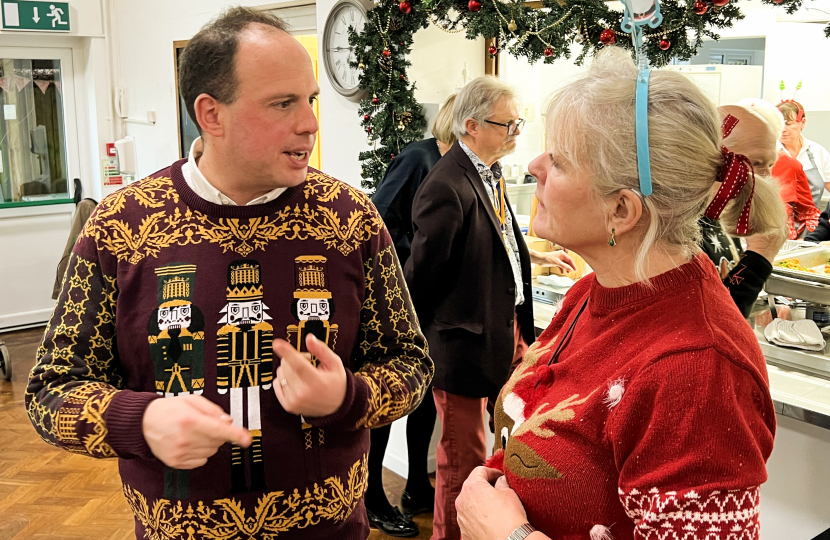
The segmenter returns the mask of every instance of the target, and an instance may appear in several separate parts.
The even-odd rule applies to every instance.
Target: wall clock
[[[350,63],[360,61],[354,50],[349,43],[349,27],[353,27],[357,33],[362,31],[365,24],[367,10],[372,8],[371,3],[360,0],[342,0],[334,5],[326,21],[323,36],[323,54],[326,73],[332,85],[338,93],[353,101],[358,101],[367,93],[359,89],[359,82],[360,70],[356,67],[351,67]]]

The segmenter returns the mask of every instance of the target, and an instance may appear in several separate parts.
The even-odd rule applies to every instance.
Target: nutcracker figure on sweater
[[[199,308],[192,303],[195,281],[196,265],[173,263],[155,269],[158,282],[158,307],[153,311],[148,326],[148,340],[155,371],[155,388],[157,394],[167,397],[172,397],[182,394],[202,394],[204,387],[204,318]],[[165,497],[182,499],[188,497],[188,472],[167,467],[164,473],[164,483]]]
[[[269,308],[264,304],[260,265],[256,260],[242,259],[231,263],[228,268],[226,295],[228,302],[221,311],[224,315],[219,322],[224,324],[217,333],[217,385],[219,394],[227,394],[230,390],[230,414],[235,425],[247,427],[252,437],[252,444],[247,451],[250,464],[250,485],[246,484],[245,468],[242,448],[232,444],[231,459],[231,491],[235,493],[266,490],[263,456],[262,452],[263,438],[260,407],[260,391],[267,391],[271,389],[273,377],[272,358],[273,326],[266,321],[272,319],[265,311]]]
[[[312,255],[295,257],[295,285],[294,300],[291,308],[292,314],[297,321],[297,325],[289,325],[287,329],[287,339],[299,352],[307,352],[306,338],[310,333],[334,350],[339,325],[329,322],[334,312],[334,305],[331,292],[327,289],[326,266],[327,259],[323,256]],[[315,439],[311,425],[302,419],[303,436],[306,450],[313,449]],[[307,456],[309,470],[315,470],[319,468],[318,460],[313,456]],[[324,445],[325,437],[323,429],[316,429],[318,446]],[[311,354],[310,361],[316,366],[319,361]]]
[[[326,272],[326,256],[300,256],[295,259],[295,272],[296,286],[292,308],[292,314],[298,322],[296,325],[289,325],[287,329],[289,342],[300,352],[307,352],[305,342],[307,335],[312,334],[332,349],[336,346],[338,325],[329,323],[334,311],[334,305],[331,292],[327,289]],[[312,356],[311,361],[316,365],[316,359]]]

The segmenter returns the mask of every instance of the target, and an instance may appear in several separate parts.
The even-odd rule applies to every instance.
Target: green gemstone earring
[[[612,247],[616,246],[615,233],[615,229],[612,228],[611,236],[610,237],[608,241],[608,246]]]

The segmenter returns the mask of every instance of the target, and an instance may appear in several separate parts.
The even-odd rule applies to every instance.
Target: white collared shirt
[[[213,186],[205,177],[199,169],[196,162],[197,157],[201,156],[203,149],[203,144],[200,136],[192,143],[188,160],[182,167],[182,174],[188,186],[196,195],[205,200],[212,203],[221,205],[238,206],[235,202]],[[281,195],[287,188],[283,187],[279,187],[267,193],[248,202],[246,206],[262,204],[272,201]]]
[[[813,168],[812,164],[807,153],[808,149],[812,154],[816,167],[826,183],[830,182],[830,152],[821,145],[802,136],[801,137],[801,149],[796,159],[801,163],[805,172]],[[780,141],[778,143],[779,150],[787,151]]]

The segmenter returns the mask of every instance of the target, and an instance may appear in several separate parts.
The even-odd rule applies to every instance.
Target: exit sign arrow
[[[38,14],[38,8],[36,7],[33,8],[34,12],[33,19],[35,23],[38,23],[40,20],[40,18]]]

